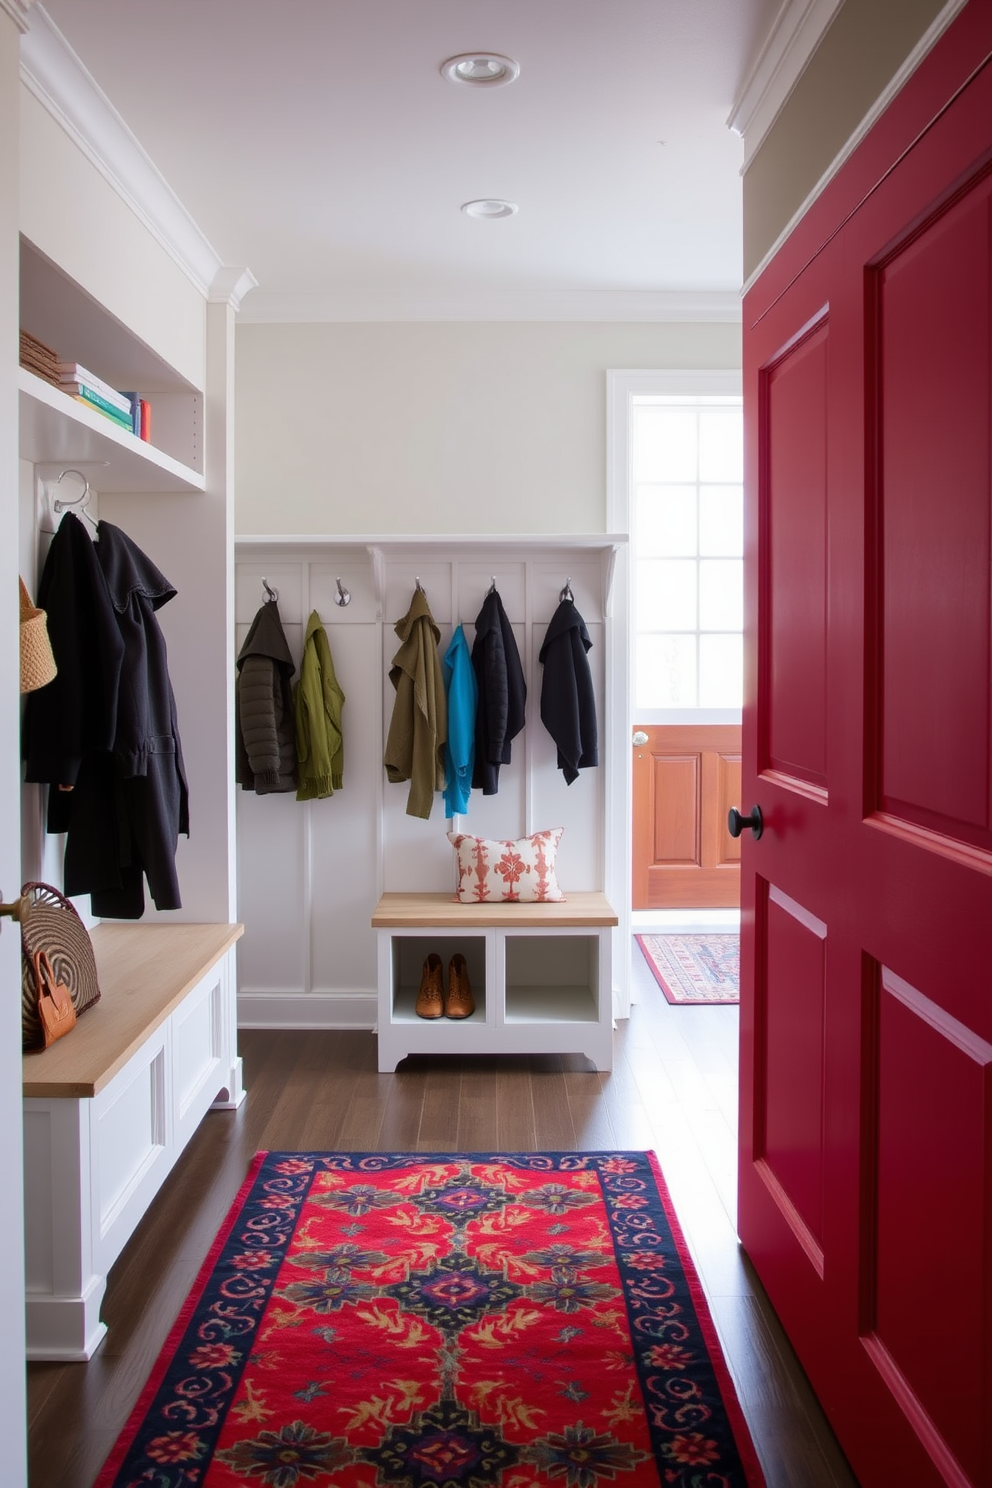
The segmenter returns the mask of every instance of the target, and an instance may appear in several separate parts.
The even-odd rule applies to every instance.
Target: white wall
[[[240,325],[236,337],[237,532],[242,533],[586,533],[605,531],[605,370],[610,367],[740,367],[740,325],[729,324],[392,323],[388,324]]]

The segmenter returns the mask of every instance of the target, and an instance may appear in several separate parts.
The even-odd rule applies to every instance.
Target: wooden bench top
[[[408,929],[473,928],[589,928],[618,925],[618,916],[602,892],[571,892],[564,901],[544,903],[490,902],[469,905],[455,901],[451,893],[384,893],[380,899],[371,919],[372,928]]]
[[[71,1032],[46,1050],[23,1054],[23,1093],[24,1097],[77,1098],[93,1097],[104,1087],[201,978],[243,934],[242,924],[199,923],[167,925],[100,924],[91,931],[102,999],[82,1015]]]

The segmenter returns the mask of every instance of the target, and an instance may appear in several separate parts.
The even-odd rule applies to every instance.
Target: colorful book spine
[[[117,410],[102,405],[94,401],[90,397],[79,394],[71,395],[84,406],[89,408],[112,421],[116,426],[133,433],[130,416],[124,414]]]
[[[110,385],[79,364],[59,363],[60,382],[64,385],[82,384],[124,413],[129,412],[126,395]]]
[[[145,399],[140,400],[140,438],[147,442],[151,442],[151,406]]]
[[[69,384],[64,383],[60,384],[63,390],[75,397],[81,398],[95,407],[125,420],[130,424],[131,418],[131,412],[130,405],[125,402],[123,406],[108,400],[98,391],[83,383],[74,382]]]
[[[141,400],[137,391],[125,392],[121,395],[128,400],[130,406],[131,422],[131,428],[134,435],[140,438]]]

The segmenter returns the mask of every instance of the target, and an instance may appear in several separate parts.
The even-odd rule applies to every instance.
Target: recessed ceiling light
[[[520,73],[519,63],[510,58],[499,54],[484,52],[474,52],[450,57],[441,66],[441,74],[454,83],[472,87],[492,87],[505,85],[514,81]]]
[[[514,215],[518,210],[518,204],[504,200],[488,198],[470,201],[462,204],[461,208],[462,212],[471,217],[485,219],[505,218]]]

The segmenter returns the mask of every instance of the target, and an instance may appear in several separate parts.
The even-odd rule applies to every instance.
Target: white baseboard
[[[238,993],[238,1027],[248,1029],[314,1029],[369,1030],[376,1026],[378,1014],[377,992],[371,989],[335,989],[305,993],[297,989],[262,989],[241,988]]]

